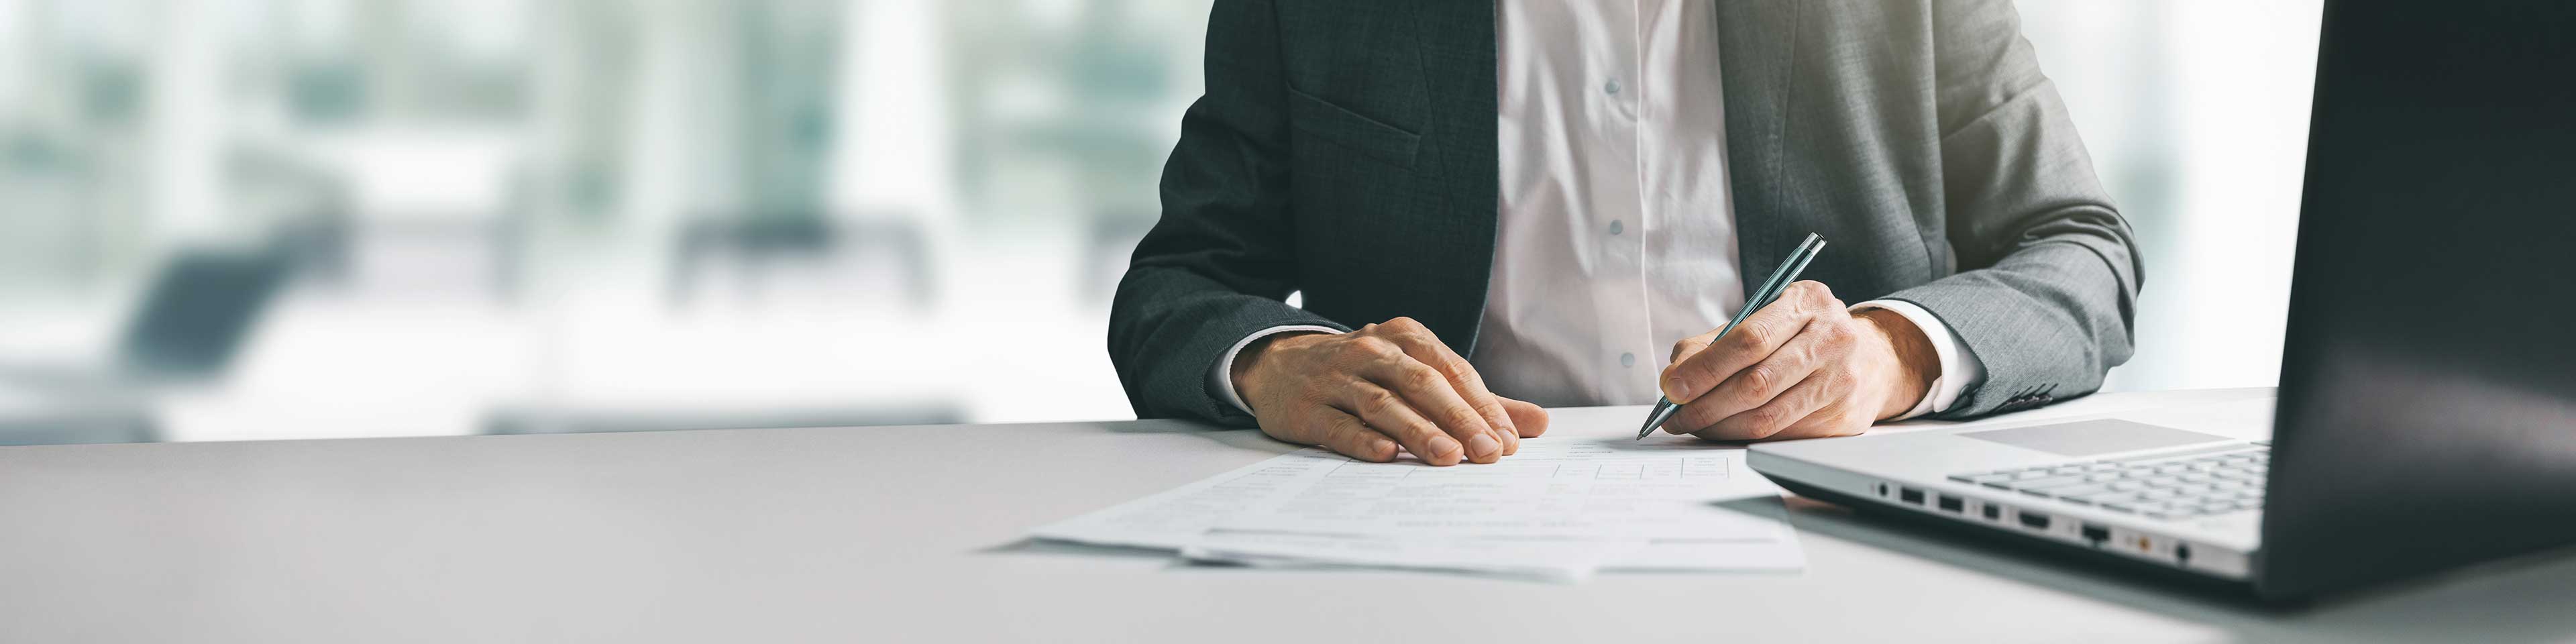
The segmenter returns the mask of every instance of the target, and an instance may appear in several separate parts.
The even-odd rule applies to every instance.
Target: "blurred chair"
[[[256,250],[191,250],[178,253],[160,268],[119,338],[112,357],[103,363],[52,365],[0,365],[0,444],[131,442],[155,440],[157,432],[148,407],[152,391],[166,385],[212,382],[224,373],[287,278],[286,261],[276,250],[264,248]]]
[[[287,279],[286,260],[273,249],[253,250],[181,250],[159,268],[117,340],[113,355],[106,364],[44,365],[0,365],[0,380],[42,391],[91,392],[140,388],[154,385],[201,382],[219,377],[245,342],[255,324]]]

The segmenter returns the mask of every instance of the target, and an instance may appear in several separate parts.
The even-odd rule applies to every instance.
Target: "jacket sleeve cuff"
[[[1251,343],[1262,338],[1285,332],[1310,331],[1332,334],[1342,332],[1338,329],[1316,325],[1284,325],[1266,328],[1245,337],[1232,345],[1222,356],[1207,376],[1207,386],[1212,395],[1236,409],[1248,414],[1253,412],[1237,392],[1230,378],[1231,366],[1239,353]]]
[[[1902,300],[1883,299],[1863,302],[1849,308],[1854,313],[1876,309],[1888,310],[1905,318],[1921,331],[1934,349],[1942,371],[1914,407],[1890,420],[1903,420],[1947,410],[1956,402],[1960,394],[1984,380],[1986,370],[1964,341],[1936,316],[1919,306]]]

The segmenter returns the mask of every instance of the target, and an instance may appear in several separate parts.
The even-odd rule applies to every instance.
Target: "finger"
[[[1825,405],[1769,437],[1774,440],[1810,438],[1852,435],[1865,432],[1872,421],[1855,412],[1849,405],[1829,401]]]
[[[1719,335],[1719,330],[1713,330],[1678,341],[1672,351],[1663,375],[1668,377],[1673,369],[1709,347]]]
[[[1445,466],[1458,463],[1463,454],[1463,446],[1417,412],[1399,396],[1376,384],[1363,380],[1357,380],[1342,388],[1347,393],[1338,406],[1344,411],[1359,418],[1377,432],[1393,439],[1428,464]]]
[[[1536,404],[1514,399],[1498,397],[1513,419],[1519,437],[1530,438],[1541,436],[1549,428],[1549,415],[1545,410]]]
[[[1456,392],[1483,420],[1485,425],[1502,445],[1502,453],[1507,454],[1517,451],[1519,434],[1510,415],[1467,360],[1457,354],[1426,327],[1409,317],[1398,317],[1383,325],[1394,332],[1390,335],[1408,355],[1440,372]]]
[[[1667,398],[1679,403],[1689,403],[1737,372],[1755,363],[1789,340],[1819,312],[1827,310],[1835,303],[1829,290],[1816,281],[1799,281],[1788,287],[1774,303],[1759,310],[1700,350],[1668,367],[1660,378],[1660,387]]]
[[[1361,460],[1375,462],[1389,462],[1399,453],[1397,443],[1369,427],[1360,419],[1340,410],[1329,407],[1319,407],[1306,422],[1304,432],[1312,440],[1298,441],[1321,445],[1336,452]]]
[[[1386,390],[1394,392],[1418,417],[1427,418],[1441,431],[1462,445],[1467,460],[1480,463],[1494,462],[1503,455],[1502,445],[1481,415],[1456,392],[1445,377],[1436,370],[1407,356],[1397,356],[1390,359],[1373,362],[1361,372],[1362,376]]]
[[[1731,416],[1696,434],[1701,437],[1732,441],[1761,440],[1772,438],[1794,422],[1804,418],[1826,405],[1834,395],[1831,378],[1810,378],[1792,387],[1781,395],[1757,407]]]
[[[1729,376],[1713,389],[1697,397],[1664,426],[1671,433],[1691,433],[1705,429],[1724,419],[1755,408],[1774,399],[1793,386],[1807,379],[1829,360],[1846,350],[1851,339],[1847,329],[1835,323],[1828,314],[1810,317],[1808,325],[1793,338],[1759,361]]]

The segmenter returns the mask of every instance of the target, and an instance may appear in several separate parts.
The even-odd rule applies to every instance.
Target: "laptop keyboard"
[[[2269,455],[2268,440],[2192,451],[2109,460],[2086,461],[1950,475],[1951,480],[2161,519],[2179,519],[2258,510],[2262,507]]]

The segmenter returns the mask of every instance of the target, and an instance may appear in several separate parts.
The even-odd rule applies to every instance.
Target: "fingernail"
[[[1465,453],[1459,442],[1445,435],[1432,438],[1429,445],[1432,454],[1416,454],[1426,462],[1436,465],[1446,465],[1440,459],[1464,460]]]
[[[1500,445],[1490,434],[1478,433],[1470,437],[1467,447],[1472,457],[1483,459],[1498,456],[1500,451]]]

